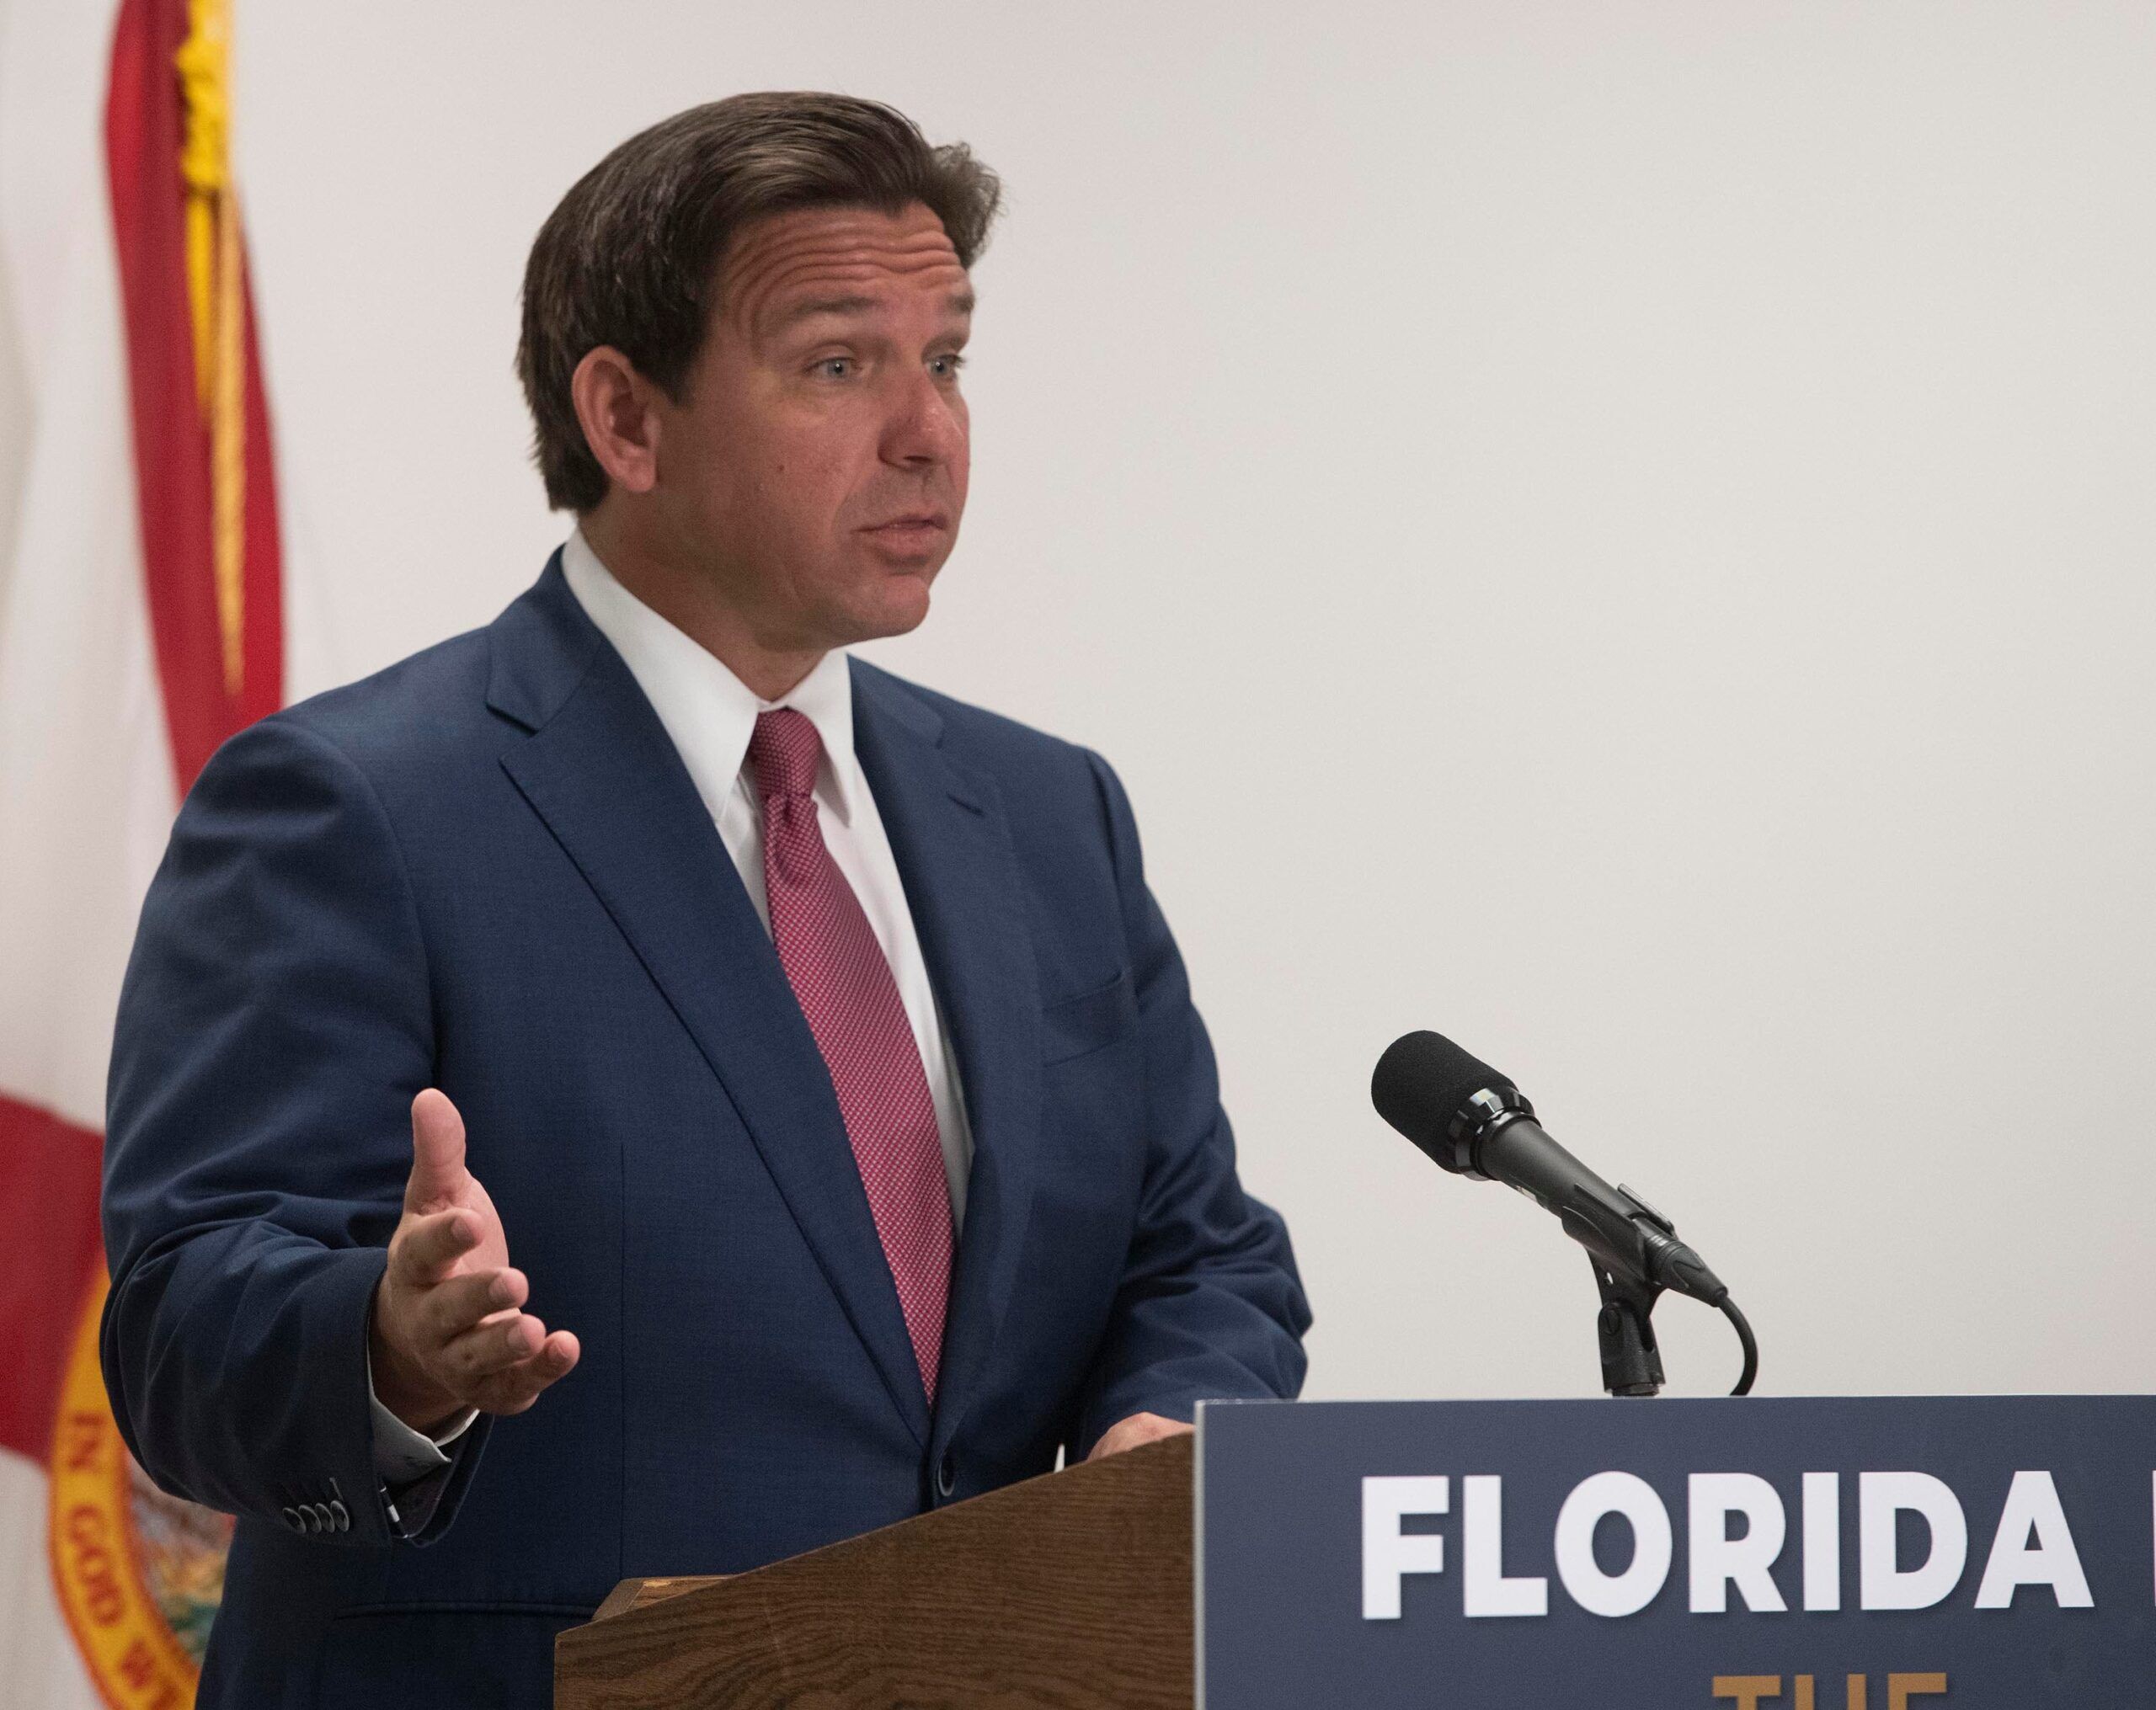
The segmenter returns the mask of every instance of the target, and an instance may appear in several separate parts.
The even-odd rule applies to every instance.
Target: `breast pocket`
[[[1043,1063],[1053,1065],[1109,1047],[1130,1033],[1137,1024],[1137,1010],[1130,974],[1126,968],[1105,984],[1042,1007]]]

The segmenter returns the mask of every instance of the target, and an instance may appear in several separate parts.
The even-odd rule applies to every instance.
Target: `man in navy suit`
[[[890,109],[831,95],[743,96],[683,114],[625,143],[568,193],[533,248],[520,359],[550,499],[579,521],[537,583],[490,626],[261,722],[224,746],[188,797],[145,908],[115,1036],[106,1156],[104,1373],[128,1443],[161,1485],[239,1516],[200,1697],[205,1706],[547,1703],[552,1639],[628,1574],[739,1571],[1037,1473],[1186,1429],[1197,1399],[1295,1394],[1309,1317],[1282,1220],[1241,1189],[1209,1049],[1116,777],[1099,756],[848,659],[841,647],[919,624],[966,499],[969,421],[958,376],[996,180],[960,146],[932,149]]]

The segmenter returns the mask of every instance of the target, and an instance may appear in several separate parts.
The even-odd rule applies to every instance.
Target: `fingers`
[[[1193,1425],[1148,1412],[1129,1416],[1113,1425],[1097,1442],[1087,1460],[1101,1459],[1170,1437],[1192,1433]]]
[[[489,1413],[517,1414],[529,1408],[543,1390],[574,1367],[581,1350],[574,1334],[562,1329],[547,1334],[538,1320],[522,1315],[515,1334],[504,1335],[505,1344],[529,1349],[522,1356],[481,1373],[472,1380],[473,1403]],[[476,1339],[491,1335],[495,1327],[488,1326],[473,1334]],[[477,1341],[474,1353],[483,1359],[486,1342]]]
[[[451,1339],[440,1350],[440,1364],[452,1383],[469,1393],[483,1381],[527,1360],[542,1350],[547,1337],[546,1327],[537,1318],[520,1312],[508,1312],[475,1324]]]
[[[573,1369],[580,1356],[580,1345],[574,1333],[558,1329],[546,1337],[538,1351],[529,1359],[488,1380],[488,1399],[483,1404],[490,1411],[506,1414],[520,1413],[528,1408],[544,1389]]]
[[[452,1197],[466,1180],[464,1124],[452,1101],[439,1089],[430,1088],[416,1095],[412,1108],[414,1164],[408,1180],[404,1205],[408,1212],[422,1211]]]
[[[478,1221],[472,1212],[459,1208],[409,1217],[392,1241],[390,1264],[400,1285],[417,1290],[430,1287],[442,1281],[460,1258],[477,1244],[480,1238]]]
[[[509,1308],[521,1307],[529,1296],[528,1282],[520,1271],[505,1268],[464,1276],[454,1276],[429,1289],[419,1297],[419,1315],[422,1333],[430,1345],[444,1347],[489,1317]]]

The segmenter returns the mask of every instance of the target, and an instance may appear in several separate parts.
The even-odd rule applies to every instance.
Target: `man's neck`
[[[828,651],[771,643],[760,635],[748,617],[729,604],[709,577],[650,549],[597,510],[582,516],[578,525],[599,562],[630,594],[712,653],[763,701],[776,701],[807,677]]]

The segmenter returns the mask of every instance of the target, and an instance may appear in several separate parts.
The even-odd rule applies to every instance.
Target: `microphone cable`
[[[1758,1363],[1758,1352],[1753,1333],[1745,1315],[1726,1293],[1718,1303],[1719,1308],[1732,1324],[1740,1340],[1743,1359],[1742,1372],[1736,1385],[1729,1393],[1733,1397],[1745,1396],[1750,1393],[1757,1376]]]

